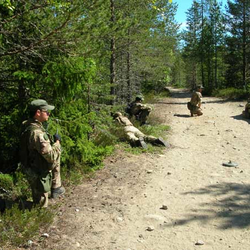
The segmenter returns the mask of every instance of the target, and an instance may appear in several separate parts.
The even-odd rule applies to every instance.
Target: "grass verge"
[[[250,93],[248,91],[241,89],[231,88],[228,88],[219,90],[218,89],[213,91],[212,95],[214,96],[223,98],[228,99],[247,99],[250,95]]]

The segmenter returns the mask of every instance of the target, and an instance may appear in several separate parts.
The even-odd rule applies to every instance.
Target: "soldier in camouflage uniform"
[[[152,110],[152,108],[147,105],[143,104],[142,103],[144,99],[141,95],[137,95],[135,100],[131,103],[129,104],[130,108],[130,109],[129,113],[131,117],[134,116],[135,116],[138,121],[140,121],[140,125],[142,125],[146,124],[147,119],[149,115]]]
[[[113,117],[118,123],[118,124],[124,128],[125,136],[132,146],[137,146],[142,147],[146,149],[147,147],[146,141],[154,145],[157,145],[168,146],[168,145],[163,139],[154,137],[155,136],[148,136],[142,133],[140,130],[133,126],[133,125],[129,119],[125,116],[123,116],[120,112],[116,112],[113,116]]]
[[[198,86],[197,86],[196,90],[192,95],[191,100],[188,104],[188,107],[190,111],[191,115],[192,118],[194,115],[195,114],[199,116],[203,115],[203,113],[201,109],[202,98],[202,94],[201,93],[203,88],[204,87],[200,85]]]
[[[248,119],[250,118],[250,99],[249,97],[245,106],[245,109],[242,114],[243,114],[244,117]]]
[[[49,111],[54,109],[54,106],[50,105],[44,100],[39,99],[31,102],[30,109],[30,119],[23,122],[23,126],[21,138],[21,143],[22,143],[20,151],[22,155],[20,155],[21,159],[26,157],[22,164],[28,180],[31,186],[33,199],[34,204],[38,204],[42,207],[48,207],[48,202],[49,194],[51,191],[51,197],[56,198],[64,193],[65,190],[61,183],[60,168],[61,147],[60,142],[61,138],[58,134],[54,135],[54,141],[43,126],[43,122],[46,122],[49,118]]]

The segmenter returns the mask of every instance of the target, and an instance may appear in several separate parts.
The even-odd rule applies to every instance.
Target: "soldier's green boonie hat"
[[[37,100],[32,101],[30,105],[30,109],[33,110],[41,109],[48,110],[54,110],[55,107],[53,105],[49,105],[45,100],[41,99],[37,99]]]

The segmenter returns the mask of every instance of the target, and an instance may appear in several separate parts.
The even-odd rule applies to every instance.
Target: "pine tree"
[[[228,1],[227,17],[228,31],[230,33],[227,37],[228,54],[227,55],[227,62],[229,66],[227,73],[227,77],[228,85],[247,89],[246,88],[250,82],[249,78],[250,70],[250,64],[249,60],[250,52],[249,54],[250,46],[250,38],[249,34],[250,30],[250,2],[247,0],[235,0],[234,2]]]

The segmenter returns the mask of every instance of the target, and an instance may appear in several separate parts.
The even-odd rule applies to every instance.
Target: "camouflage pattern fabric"
[[[245,110],[243,112],[243,116],[248,119],[250,118],[250,101],[249,99],[245,106]]]
[[[140,130],[133,126],[133,125],[127,117],[120,115],[115,119],[124,129],[125,135],[127,140],[131,143],[133,143],[139,140],[139,138],[143,138],[146,142],[154,143],[157,139],[156,137],[152,136],[145,135],[145,134],[140,131]]]
[[[60,163],[61,149],[60,144],[53,143],[50,138],[43,126],[39,121],[32,119],[24,122],[22,126],[26,129],[32,126],[32,130],[28,130],[31,132],[27,138],[27,145],[22,145],[28,147],[28,168],[26,165],[25,172],[28,180],[30,184],[32,190],[32,194],[34,203],[38,203],[44,207],[48,205],[48,194],[51,189],[51,185],[55,188],[61,186],[60,169]]]
[[[145,123],[147,119],[147,118],[152,110],[152,108],[147,105],[141,103],[136,101],[135,101],[131,103],[131,115],[137,116],[136,117],[141,123]]]
[[[199,107],[201,107],[202,99],[202,94],[199,92],[194,92],[191,98],[191,102],[190,100],[191,106],[191,110],[190,108],[191,113],[196,114],[202,114],[201,108]]]
[[[201,106],[202,98],[202,94],[199,92],[194,92],[191,98],[191,101],[190,101],[192,105],[193,106],[201,107],[199,106]]]
[[[55,189],[61,187],[62,185],[61,181],[60,168],[60,158],[54,163],[54,167],[52,171],[52,179],[51,188]]]

